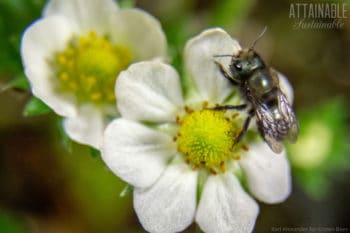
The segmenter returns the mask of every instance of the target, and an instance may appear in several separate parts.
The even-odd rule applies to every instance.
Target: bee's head
[[[267,29],[267,27],[264,28],[264,29],[254,42],[251,45],[248,49],[239,50],[241,51],[236,55],[222,54],[224,55],[216,55],[213,57],[231,57],[231,62],[229,66],[229,70],[231,74],[229,75],[229,79],[235,83],[239,83],[238,84],[242,83],[246,80],[258,69],[262,69],[266,67],[265,63],[264,62],[260,56],[255,52],[254,47],[255,45],[258,41],[263,36]]]
[[[230,68],[231,73],[237,82],[241,82],[245,80],[251,76],[255,70],[260,69],[265,67],[265,65],[261,57],[255,52],[254,47],[255,45],[259,40],[263,36],[267,29],[267,27],[265,27],[258,37],[255,40],[248,49],[241,50],[238,55],[232,57]]]
[[[243,50],[236,56],[232,57],[231,63],[230,66],[230,70],[233,77],[235,77],[236,81],[242,81],[246,79],[253,74],[254,71],[258,69],[266,67],[263,61],[259,55],[252,49],[246,49],[248,50]]]

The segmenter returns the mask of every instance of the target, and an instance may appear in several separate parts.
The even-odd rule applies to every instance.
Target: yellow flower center
[[[131,62],[131,53],[129,49],[122,45],[114,45],[105,37],[98,37],[93,31],[88,34],[80,37],[75,37],[70,40],[66,49],[62,51],[57,52],[52,63],[54,69],[57,76],[57,87],[58,91],[65,92],[74,93],[79,103],[88,102],[99,105],[112,104],[115,102],[114,87],[117,76],[122,70],[126,69]]]
[[[240,130],[239,126],[233,118],[228,118],[225,112],[221,111],[205,110],[191,112],[180,121],[180,127],[177,139],[178,151],[185,155],[188,162],[196,167],[201,167],[203,166],[215,173],[219,171],[225,172],[224,164],[227,159],[234,158],[233,153],[234,140]]]

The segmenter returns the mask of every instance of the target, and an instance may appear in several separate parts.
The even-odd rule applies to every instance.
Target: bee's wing
[[[279,77],[278,73],[275,69],[271,68],[270,67],[270,72],[274,80],[279,87],[277,94],[278,107],[279,111],[282,115],[284,121],[287,126],[288,130],[286,139],[290,142],[296,142],[299,130],[298,123],[293,109],[286,96],[286,93],[283,93],[280,87],[279,81]]]
[[[284,148],[282,143],[281,142],[277,140],[279,134],[278,131],[277,125],[271,112],[267,109],[265,105],[261,104],[257,105],[256,106],[255,112],[256,110],[257,123],[259,130],[260,133],[265,141],[269,146],[275,153],[281,153],[283,149]]]
[[[269,135],[265,135],[265,137],[264,138],[267,143],[272,150],[273,152],[278,153],[278,154],[282,152],[284,148],[283,144],[281,142],[277,141]]]
[[[295,142],[297,139],[299,129],[298,128],[298,124],[294,111],[292,107],[288,101],[286,96],[280,91],[279,90],[277,96],[278,104],[278,108],[284,120],[288,127],[287,140],[291,142]]]

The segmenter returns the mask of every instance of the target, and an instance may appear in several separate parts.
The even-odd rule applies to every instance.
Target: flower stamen
[[[226,172],[225,161],[228,159],[232,159],[232,152],[234,144],[234,135],[238,135],[240,128],[236,121],[232,121],[231,118],[227,117],[225,111],[202,110],[198,111],[191,110],[187,111],[190,108],[185,108],[185,110],[188,114],[184,116],[181,120],[178,120],[180,127],[176,140],[178,151],[184,155],[187,161],[196,167],[206,167],[211,173]]]
[[[245,151],[249,151],[249,149],[248,145],[244,144],[242,144],[241,148]]]
[[[56,80],[57,86],[57,91],[71,93],[75,94],[78,103],[91,102],[98,105],[111,104],[115,102],[114,86],[116,78],[120,71],[124,70],[131,62],[131,53],[129,49],[122,45],[114,45],[109,41],[107,37],[99,37],[93,31],[88,34],[80,37],[73,37],[69,42],[66,48],[62,51],[58,51],[50,62],[54,69],[54,73],[58,79]]]
[[[238,154],[235,154],[231,157],[235,160],[240,160],[241,158],[242,157]]]

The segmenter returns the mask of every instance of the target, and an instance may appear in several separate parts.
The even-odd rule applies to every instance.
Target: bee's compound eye
[[[242,64],[240,62],[236,62],[235,64],[234,62],[234,67],[239,71],[243,70],[242,69]]]

